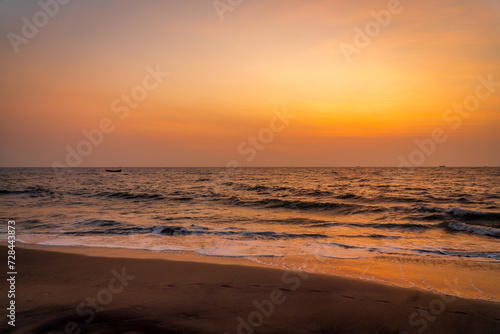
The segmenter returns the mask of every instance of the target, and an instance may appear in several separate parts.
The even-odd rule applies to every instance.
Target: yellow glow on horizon
[[[310,154],[304,143],[327,147],[326,140],[343,137],[351,138],[367,150],[377,139],[388,157],[397,157],[404,149],[399,144],[405,141],[410,149],[413,137],[425,137],[436,127],[451,127],[443,119],[444,112],[473,93],[479,76],[493,75],[500,82],[500,34],[500,5],[487,1],[474,3],[466,0],[453,0],[404,3],[404,10],[348,63],[339,47],[340,43],[353,43],[356,29],[373,20],[370,11],[385,9],[387,1],[369,0],[355,4],[348,0],[311,2],[300,0],[274,2],[253,2],[240,6],[221,23],[210,3],[202,4],[193,1],[152,3],[148,6],[132,2],[127,5],[70,5],[15,55],[7,39],[2,42],[0,107],[3,124],[13,124],[5,128],[1,136],[7,143],[16,128],[24,143],[32,142],[53,159],[64,154],[64,148],[77,142],[82,130],[95,127],[103,117],[112,119],[117,128],[108,141],[119,147],[116,137],[123,141],[123,151],[133,138],[139,142],[155,138],[152,150],[163,150],[161,141],[176,141],[180,161],[199,145],[207,152],[222,152],[222,147],[229,149],[268,124],[274,109],[285,106],[297,116],[292,125],[277,137],[276,147],[287,147],[291,155]],[[500,102],[500,91],[494,94],[456,131],[452,131],[450,145],[460,150],[458,141],[476,136],[490,156],[494,156],[500,139],[492,129],[500,125],[497,113]],[[111,103],[141,83],[148,67],[158,65],[170,75],[121,121],[111,109]],[[8,3],[15,13],[6,20],[1,32],[19,31],[19,18],[37,9],[36,4],[24,5]],[[212,164],[223,164],[229,151],[224,154],[214,154]],[[319,154],[312,160],[321,165],[323,155]],[[381,160],[369,162],[373,165],[386,163]],[[96,22],[87,24],[90,17]]]

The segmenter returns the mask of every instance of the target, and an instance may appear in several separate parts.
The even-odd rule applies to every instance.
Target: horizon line
[[[476,165],[478,166],[454,166],[441,165],[437,166],[368,166],[240,166],[236,167],[216,166],[127,166],[123,167],[123,166],[118,167],[114,166],[93,166],[71,167],[65,167],[61,169],[94,168],[162,168],[228,168],[232,169],[243,168],[410,168],[408,169],[417,168],[500,168],[500,166]],[[0,168],[57,168],[59,167],[43,166],[0,166]]]

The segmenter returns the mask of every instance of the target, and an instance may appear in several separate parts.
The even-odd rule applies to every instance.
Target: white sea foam
[[[451,230],[465,232],[474,233],[480,235],[490,236],[495,237],[500,237],[500,229],[496,228],[479,226],[471,225],[466,224],[457,222],[450,222],[447,227],[451,229]]]

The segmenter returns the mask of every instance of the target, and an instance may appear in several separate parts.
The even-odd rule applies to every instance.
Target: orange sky
[[[418,165],[480,166],[500,164],[500,85],[455,129],[457,113],[448,114],[448,121],[442,117],[447,110],[475,93],[481,76],[500,83],[500,3],[495,0],[401,1],[399,12],[348,62],[341,49],[342,42],[354,45],[355,29],[375,20],[370,13],[388,10],[388,1],[310,0],[245,1],[224,14],[221,21],[212,1],[74,1],[62,6],[33,37],[13,48],[11,32],[22,37],[23,17],[31,22],[41,7],[37,3],[23,4],[13,0],[4,0],[0,5],[0,123],[0,166],[50,166],[55,162],[66,165],[68,147],[76,150],[80,142],[86,139],[81,130],[97,129],[102,119],[110,119],[114,127],[76,166],[224,166],[232,159],[245,166],[398,166],[402,157],[408,159],[417,147],[414,141],[428,139],[435,128],[442,128],[448,137]],[[149,66],[169,73],[124,120],[112,111],[111,103],[142,83]],[[285,108],[296,117],[251,159],[238,151],[244,141],[268,127],[275,110]]]

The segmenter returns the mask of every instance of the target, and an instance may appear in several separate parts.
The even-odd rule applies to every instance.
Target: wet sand
[[[0,326],[1,333],[402,333],[500,333],[500,303],[466,299],[335,276],[286,271],[264,267],[243,259],[224,259],[195,257],[166,257],[161,254],[127,250],[95,249],[78,248],[70,251],[53,247],[49,251],[42,249],[31,249],[17,246],[16,251],[16,327],[6,324],[6,272],[1,272],[3,321]],[[7,247],[0,246],[1,254],[7,254]]]

